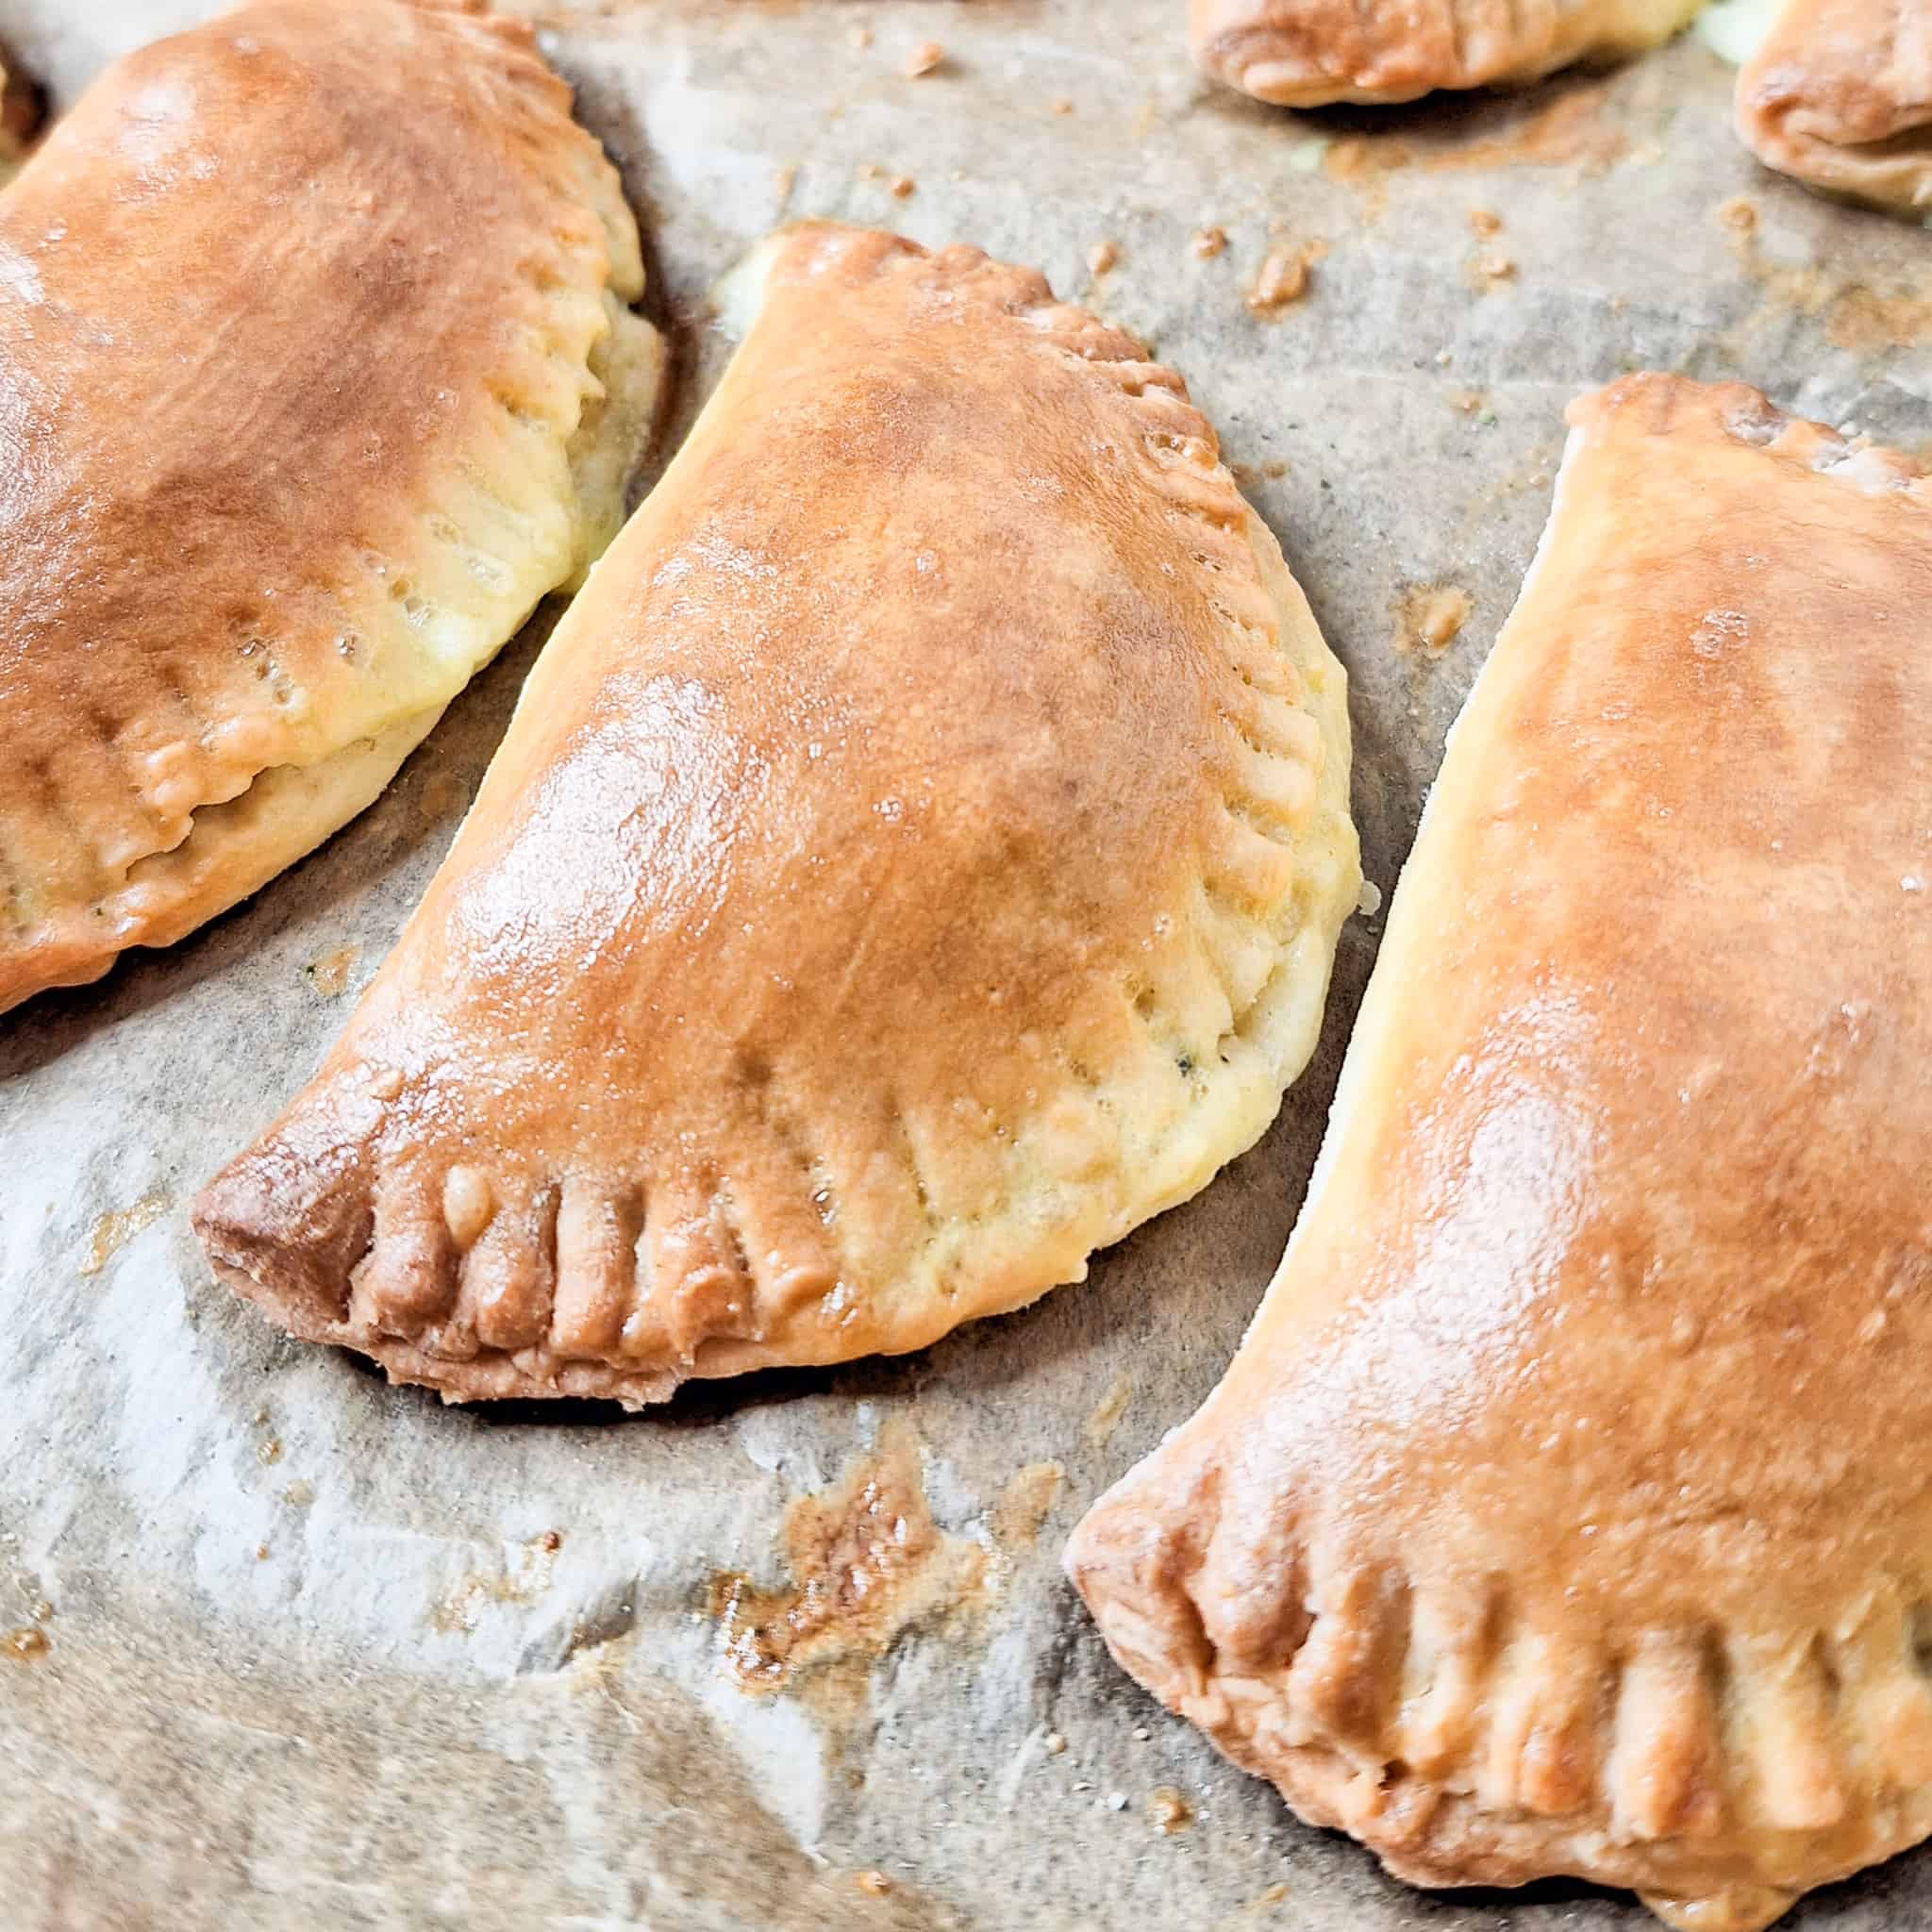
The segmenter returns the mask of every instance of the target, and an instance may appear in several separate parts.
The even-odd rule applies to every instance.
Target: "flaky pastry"
[[[1300,108],[1338,103],[1393,104],[1412,100],[1431,92],[1524,83],[1578,61],[1611,61],[1670,39],[1695,13],[1702,0],[1191,0],[1191,42],[1202,70],[1261,101]]]
[[[83,97],[0,198],[0,1009],[42,989],[97,977],[125,947],[167,944],[260,886],[370,803],[457,691],[549,591],[577,578],[621,521],[625,482],[658,388],[658,338],[626,307],[643,289],[638,236],[613,171],[523,28],[410,0],[268,0],[123,59]]]
[[[1932,1041],[1932,481],[1904,459],[1775,413],[1754,391],[1644,375],[1581,401],[1540,558],[1457,724],[1391,910],[1306,1208],[1241,1352],[1210,1401],[1091,1509],[1067,1562],[1117,1658],[1313,1822],[1344,1826],[1417,1884],[1512,1884],[1560,1872],[1632,1889],[1684,1932],[1751,1932],[1807,1889],[1884,1857],[1932,1831],[1932,1244],[1927,1217]]]
[[[732,306],[756,319],[688,442],[558,627],[450,856],[332,1054],[277,1123],[203,1192],[195,1224],[222,1276],[302,1337],[348,1344],[455,1399],[531,1393],[661,1399],[684,1378],[908,1350],[1085,1274],[1089,1254],[1197,1190],[1264,1128],[1315,1041],[1337,934],[1358,891],[1343,679],[1272,538],[1239,494],[1180,379],[1025,271],[870,232],[810,225],[776,236],[737,277]]]
[[[1932,0],[1788,0],[1760,47],[1739,74],[1735,116],[1740,136],[1764,163],[1812,187],[1898,211],[1932,213]]]

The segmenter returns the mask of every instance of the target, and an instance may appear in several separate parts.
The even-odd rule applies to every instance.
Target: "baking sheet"
[[[941,1927],[1612,1928],[1646,1923],[1627,1900],[1560,1883],[1516,1896],[1414,1894],[1341,1839],[1307,1830],[1122,1677],[1058,1574],[1058,1546],[1090,1499],[1196,1406],[1230,1356],[1295,1215],[1380,921],[1350,923],[1321,1055],[1266,1140],[1205,1194],[1099,1259],[1089,1281],[909,1358],[690,1390],[665,1411],[630,1418],[585,1405],[459,1411],[275,1334],[210,1281],[184,1222],[193,1188],[271,1117],[323,1053],[444,851],[540,643],[543,618],[461,697],[382,802],[317,856],[189,942],[0,1023],[0,1631],[41,1630],[43,1655],[0,1657],[0,1924],[8,1926]],[[1757,171],[1728,134],[1729,73],[1694,39],[1613,75],[1389,112],[1287,116],[1207,86],[1185,61],[1178,0],[657,0],[551,10],[551,51],[625,173],[679,356],[672,445],[728,353],[704,313],[708,285],[777,219],[830,214],[1031,261],[1183,370],[1352,675],[1357,808],[1370,879],[1391,886],[1449,722],[1504,617],[1541,529],[1569,394],[1637,366],[1744,376],[1785,405],[1924,453],[1932,441],[1932,244],[1921,230],[1822,204]],[[112,54],[215,9],[192,0],[0,0],[0,30],[66,100]],[[1817,1895],[1789,1923],[1837,1931],[1932,1923],[1932,1855]],[[1264,319],[1244,299],[1271,248],[1312,258],[1306,294]],[[1440,653],[1416,637],[1461,591],[1469,617]],[[923,79],[902,68],[928,39],[945,58]]]

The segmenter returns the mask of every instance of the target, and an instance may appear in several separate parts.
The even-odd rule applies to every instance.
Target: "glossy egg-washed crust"
[[[739,284],[757,319],[689,441],[548,643],[459,839],[335,1051],[277,1123],[204,1191],[195,1223],[223,1276],[301,1336],[351,1345],[454,1399],[553,1393],[658,1400],[684,1378],[908,1350],[1083,1274],[1090,1253],[1196,1190],[1264,1128],[1314,1044],[1338,930],[1357,894],[1343,674],[1177,376],[1024,271],[959,246],[933,256],[885,234],[818,226],[774,237]]]
[[[1191,43],[1203,71],[1265,102],[1303,108],[1335,103],[1394,104],[1436,91],[1525,83],[1579,60],[1614,60],[1666,40],[1690,19],[1703,0],[1191,0]]]
[[[1740,136],[1764,163],[1819,189],[1906,213],[1932,210],[1932,7],[1924,0],[1789,0],[1760,49],[1739,74],[1735,114]]]
[[[1511,1884],[1559,1872],[1631,1888],[1678,1927],[1740,1932],[1770,1923],[1800,1891],[1887,1856],[1932,1830],[1932,1250],[1925,1174],[1932,1164],[1932,484],[1906,460],[1776,414],[1750,389],[1632,376],[1581,402],[1541,559],[1459,722],[1393,906],[1307,1208],[1241,1354],[1205,1407],[1097,1504],[1074,1536],[1068,1565],[1118,1659],[1314,1823],[1343,1825],[1418,1884]]]
[[[657,336],[625,307],[643,288],[638,239],[616,176],[523,27],[405,0],[293,0],[248,8],[122,60],[60,121],[0,204],[0,1009],[43,988],[96,977],[123,947],[165,944],[247,894],[368,804],[475,669],[508,640],[544,593],[575,578],[616,530],[628,465],[656,402]]]

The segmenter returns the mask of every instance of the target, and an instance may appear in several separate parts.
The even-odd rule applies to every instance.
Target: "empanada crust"
[[[1205,72],[1262,101],[1302,108],[1339,103],[1392,104],[1409,101],[1434,91],[1524,83],[1580,60],[1614,60],[1668,39],[1689,21],[1702,0],[1191,0],[1191,40],[1195,59]]]
[[[1069,1568],[1121,1662],[1316,1823],[1342,1824],[1416,1882],[1511,1884],[1561,1872],[1637,1889],[1674,1924],[1723,1932],[1764,1925],[1804,1890],[1884,1857],[1932,1830],[1932,1495],[1923,1472],[1932,1431],[1932,1241],[1924,1177],[1932,1152],[1932,483],[1905,460],[1775,414],[1752,390],[1632,376],[1578,404],[1553,518],[1531,579],[1460,720],[1394,902],[1307,1208],[1241,1352],[1205,1407],[1093,1507],[1070,1544]]]
[[[1925,0],[1789,0],[1761,48],[1740,71],[1735,98],[1738,134],[1765,164],[1822,190],[1904,213],[1932,211],[1932,5]]]
[[[413,0],[267,0],[122,60],[65,117],[0,202],[0,1006],[100,974],[125,946],[165,944],[246,894],[367,805],[469,675],[513,634],[543,593],[575,578],[616,528],[628,460],[654,407],[660,358],[655,332],[625,308],[643,287],[638,239],[615,175],[523,28]]]
[[[547,645],[458,842],[336,1050],[275,1126],[203,1193],[196,1225],[224,1276],[302,1336],[350,1344],[453,1397],[577,1393],[652,1401],[687,1377],[907,1350],[1084,1274],[1088,1254],[1196,1190],[1264,1128],[1313,1046],[1338,930],[1358,892],[1343,680],[1271,537],[1240,497],[1179,378],[1022,270],[870,232],[810,226],[777,237],[741,285],[758,316],[691,438]]]

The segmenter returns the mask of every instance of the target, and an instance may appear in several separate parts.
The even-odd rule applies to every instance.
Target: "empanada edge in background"
[[[1765,165],[1818,190],[1907,216],[1932,216],[1932,7],[1884,0],[1790,0],[1776,12],[1763,42],[1740,69],[1734,99],[1739,137]]]
[[[1412,101],[1431,92],[1526,84],[1576,62],[1615,62],[1670,39],[1694,15],[1701,0],[1545,0],[1531,6],[1509,0],[1191,0],[1190,42],[1196,64],[1210,76],[1268,104],[1305,108],[1337,104],[1392,105]]]
[[[471,675],[517,631],[542,596],[577,579],[621,522],[625,483],[656,411],[664,358],[658,333],[629,308],[644,290],[639,238],[615,172],[524,28],[424,0],[266,0],[132,54],[93,83],[0,199],[0,405],[19,456],[1,492],[0,755],[10,779],[0,804],[0,1006],[99,976],[126,947],[167,945],[253,892],[368,806]]]
[[[195,1226],[223,1277],[300,1336],[352,1346],[452,1399],[545,1393],[660,1400],[683,1379],[908,1351],[1085,1274],[1089,1254],[1196,1191],[1266,1127],[1315,1044],[1338,932],[1358,895],[1343,677],[1268,531],[1241,499],[1180,379],[1026,271],[867,231],[809,225],[779,232],[729,285],[755,320],[690,438],[550,639],[459,838],[335,1050],[274,1126],[202,1193]]]
[[[1632,1890],[1684,1932],[1757,1932],[1807,1890],[1901,1851],[1932,1831],[1932,1517],[1921,1469],[1932,1419],[1922,1366],[1932,1325],[1924,1178],[1932,1134],[1923,1069],[1932,1046],[1932,759],[1923,724],[1932,693],[1932,481],[1907,459],[1780,414],[1745,387],[1640,375],[1581,401],[1537,563],[1457,725],[1391,908],[1306,1207],[1240,1353],[1209,1401],[1092,1507],[1071,1539],[1066,1564],[1118,1660],[1314,1824],[1342,1826],[1418,1885],[1510,1885],[1562,1873]]]

